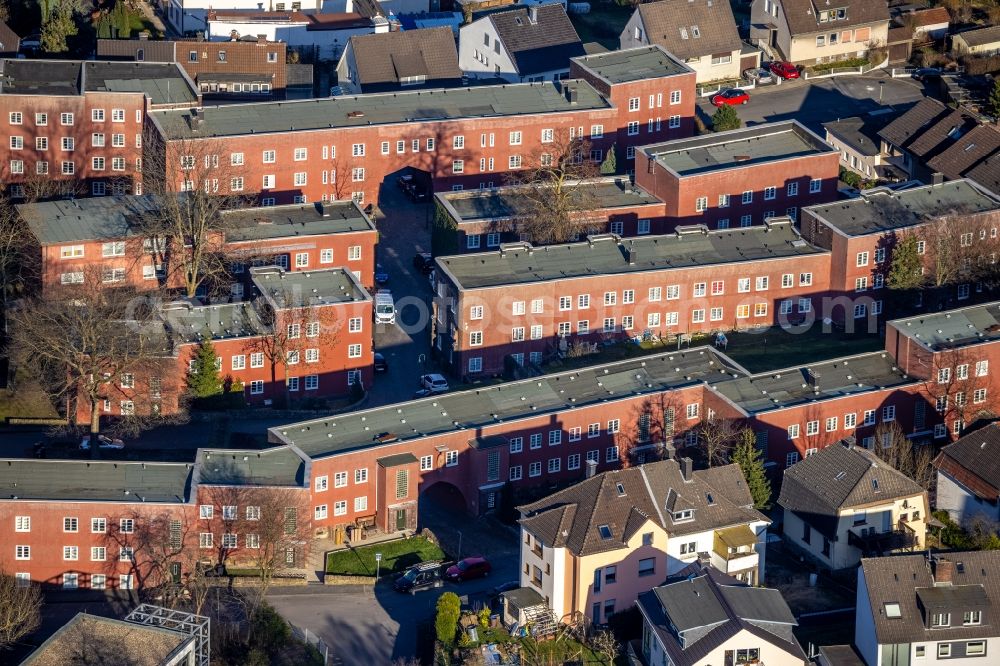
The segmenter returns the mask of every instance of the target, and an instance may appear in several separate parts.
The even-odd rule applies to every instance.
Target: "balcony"
[[[913,529],[904,521],[899,521],[894,528],[884,531],[876,531],[875,528],[851,527],[848,532],[848,544],[861,550],[863,556],[881,556],[892,552],[904,550],[912,550],[919,547],[917,536]]]
[[[713,550],[711,554],[711,563],[715,568],[728,574],[745,570],[757,568],[759,564],[759,556],[756,550],[757,536],[749,526],[744,525],[737,527],[729,528],[715,532],[714,537]]]

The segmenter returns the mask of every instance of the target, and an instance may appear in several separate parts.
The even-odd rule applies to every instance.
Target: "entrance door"
[[[396,530],[401,531],[406,529],[406,509],[396,509]]]
[[[178,562],[171,562],[169,566],[170,576],[173,583],[178,584],[181,582],[181,564]]]
[[[769,44],[772,48],[777,46],[777,39],[778,33],[777,29],[771,29],[770,33],[770,37]]]

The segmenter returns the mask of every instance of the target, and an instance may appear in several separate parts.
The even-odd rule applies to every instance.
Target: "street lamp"
[[[880,79],[879,84],[879,104],[882,105],[883,101],[883,87],[885,83],[885,81]]]
[[[456,559],[461,559],[462,541],[462,532],[458,529],[459,541],[457,557]]]
[[[377,568],[376,577],[376,584],[379,578],[380,572],[380,562],[382,558],[382,554],[379,552],[375,552],[375,559]]]

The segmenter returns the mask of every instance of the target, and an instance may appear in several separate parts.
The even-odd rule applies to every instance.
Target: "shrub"
[[[856,57],[838,61],[817,64],[810,67],[811,70],[818,72],[828,71],[833,69],[846,68],[854,68],[869,65],[871,61],[867,58],[858,58]]]
[[[719,107],[712,117],[713,130],[719,132],[737,129],[742,126],[742,122],[734,108],[729,105],[724,105]]]
[[[435,619],[435,630],[438,640],[444,645],[449,647],[454,644],[458,621],[460,617],[461,602],[458,596],[452,592],[446,592],[438,598],[436,609],[437,613]]]

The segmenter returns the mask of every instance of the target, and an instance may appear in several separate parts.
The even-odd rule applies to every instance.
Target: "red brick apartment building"
[[[906,234],[915,234],[918,239],[918,252],[925,256],[925,273],[931,278],[936,247],[945,248],[956,263],[973,254],[985,256],[996,252],[1000,244],[997,238],[997,229],[1000,224],[1000,198],[965,178],[960,180],[897,191],[881,188],[865,192],[858,198],[810,207],[802,210],[801,233],[811,243],[830,250],[830,289],[841,294],[870,293],[874,299],[875,314],[881,314],[883,306],[882,290],[885,286],[895,244]],[[974,285],[970,282],[956,286],[950,306],[969,298]],[[853,314],[857,318],[868,315],[860,304]]]
[[[103,412],[111,417],[153,413],[170,414],[177,411],[185,389],[185,380],[201,341],[210,340],[216,355],[219,374],[227,383],[237,379],[243,384],[247,405],[272,405],[275,400],[346,396],[356,381],[367,387],[373,381],[372,298],[352,274],[343,268],[291,271],[272,266],[250,269],[251,290],[246,301],[202,304],[182,301],[162,305],[156,330],[142,333],[162,339],[163,361],[148,370],[150,376],[122,375],[104,397]],[[89,420],[89,405],[81,399],[76,406],[78,422]],[[261,313],[274,311],[273,320]]]
[[[177,289],[182,287],[180,268],[169,266],[170,253],[162,245],[143,237],[134,220],[155,205],[154,198],[138,195],[54,201],[20,205],[17,210],[37,240],[43,292],[56,286],[82,284],[88,279],[98,279],[110,286],[128,286],[142,290],[158,288]],[[212,241],[218,250],[232,257],[245,257],[245,262],[236,264],[232,278],[232,294],[238,301],[243,295],[247,265],[274,264],[290,271],[300,271],[343,267],[352,272],[361,284],[370,287],[374,285],[375,245],[378,237],[374,225],[354,201],[243,209],[224,212],[223,234]]]
[[[705,224],[712,229],[743,227],[761,223],[766,217],[787,216],[797,220],[799,210],[806,206],[833,201],[838,198],[839,152],[795,120],[790,120],[645,146],[638,150],[635,168],[635,180],[639,186],[666,202],[665,216],[671,225]]]
[[[300,534],[310,532],[308,461],[286,446],[262,451],[199,451],[194,463],[57,460],[4,460],[0,473],[6,490],[0,501],[0,534],[6,571],[18,578],[38,582],[49,588],[104,590],[138,589],[163,583],[172,578],[179,582],[198,562],[213,566],[222,560],[230,564],[248,561],[261,546],[262,522],[293,519]],[[303,567],[309,540],[284,555],[289,567]],[[169,537],[172,547],[187,553],[164,563],[160,552]]]
[[[191,40],[177,41],[152,41],[145,39],[97,39],[97,57],[101,60],[147,62],[176,63],[185,71],[205,100],[225,101],[230,100],[262,101],[285,98],[287,75],[286,42],[268,41],[261,36],[250,40],[212,41]]]
[[[133,180],[141,165],[145,120],[150,110],[196,106],[199,101],[194,85],[183,70],[172,64],[25,60],[1,59],[0,121],[7,129],[7,135],[0,143],[0,178],[13,197],[31,196],[67,193],[99,196],[108,193],[130,193],[139,189]]]
[[[623,239],[613,235],[589,236],[586,242],[538,247],[525,243],[508,244],[492,252],[438,258],[434,345],[457,375],[472,377],[499,374],[507,363],[536,365],[574,343],[598,344],[603,340],[642,335],[646,330],[661,337],[696,332],[768,327],[782,321],[812,320],[828,290],[829,253],[802,240],[789,218],[776,218],[749,229],[710,231],[703,225],[679,227],[674,234]]]
[[[853,435],[864,446],[874,446],[879,425],[896,423],[908,437],[947,437],[956,426],[935,408],[935,391],[944,368],[965,387],[947,383],[952,404],[959,389],[977,411],[995,410],[997,392],[974,393],[973,382],[988,379],[1000,328],[1000,303],[889,323],[888,350],[751,375],[712,347],[690,348],[358,411],[272,428],[267,436],[273,448],[257,451],[226,451],[199,455],[194,465],[132,462],[0,460],[0,481],[6,490],[0,501],[0,528],[12,571],[42,582],[62,586],[64,573],[80,573],[70,584],[85,587],[83,576],[105,571],[106,562],[84,564],[88,551],[105,540],[86,529],[96,517],[99,534],[120,524],[119,516],[143,517],[167,511],[193,523],[200,543],[219,544],[223,530],[228,543],[240,548],[252,526],[235,529],[214,522],[227,504],[206,496],[205,484],[232,482],[234,466],[260,485],[292,485],[308,490],[310,529],[319,538],[351,525],[375,525],[386,531],[416,526],[419,496],[446,490],[463,505],[454,508],[476,514],[494,510],[507,483],[514,489],[582,479],[589,473],[658,458],[669,448],[690,444],[700,419],[721,416],[737,417],[752,428],[771,468],[779,471],[821,448]],[[117,562],[106,576],[128,574],[129,562]],[[968,349],[969,366],[963,370],[953,354]]]
[[[560,82],[487,86],[379,94],[303,101],[236,105],[156,112],[149,116],[159,138],[156,150],[165,152],[166,171],[180,189],[195,185],[185,172],[197,169],[199,155],[241,154],[245,159],[229,168],[245,192],[259,195],[262,204],[326,201],[349,198],[375,203],[381,184],[403,169],[418,169],[429,173],[435,190],[501,186],[507,172],[521,168],[570,137],[584,137],[592,143],[592,159],[600,160],[613,145],[631,157],[636,146],[692,134],[695,99],[694,72],[657,46],[576,58],[571,74],[581,77]]]
[[[523,217],[525,208],[524,198],[526,189],[523,185],[456,192],[439,192],[435,196],[439,212],[443,212],[456,228],[456,245],[458,254],[498,248],[501,244],[522,240],[522,234],[517,231],[518,219]],[[588,181],[573,186],[580,199],[575,208],[588,207],[577,214],[580,221],[581,235],[588,233],[612,233],[621,236],[632,236],[662,233],[664,202],[630,182],[629,178],[611,178]]]

